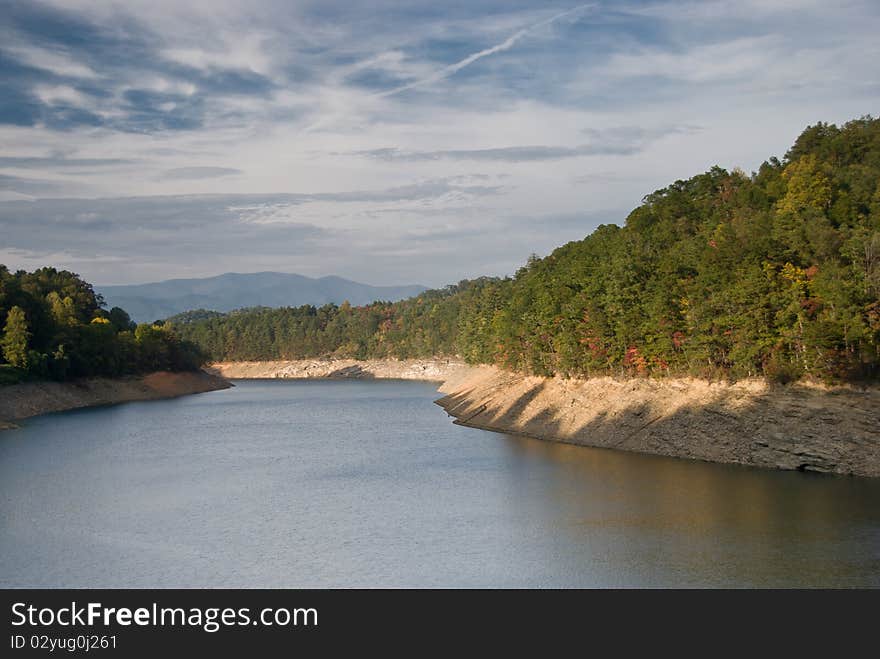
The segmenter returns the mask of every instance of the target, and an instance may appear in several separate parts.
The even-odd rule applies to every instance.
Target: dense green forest
[[[752,174],[716,168],[648,195],[622,226],[602,225],[585,239],[564,245],[545,258],[534,257],[511,278],[467,281],[394,304],[379,302],[363,307],[335,306],[243,310],[227,314],[191,313],[170,320],[180,335],[195,342],[214,360],[287,359],[326,355],[361,358],[460,355],[471,363],[491,363],[535,373],[586,376],[597,374],[690,374],[703,377],[765,376],[784,382],[805,376],[835,381],[877,379],[880,371],[880,121],[867,116],[839,127],[821,122],[806,129],[781,161],[773,157]]]
[[[114,376],[160,370],[194,370],[204,363],[203,352],[194,344],[179,338],[169,325],[144,324],[135,325],[124,310],[117,307],[104,311],[102,298],[94,292],[92,286],[73,273],[52,268],[42,268],[30,273],[23,271],[11,273],[6,266],[0,265],[0,360],[0,384],[31,378],[65,379],[89,376]]]

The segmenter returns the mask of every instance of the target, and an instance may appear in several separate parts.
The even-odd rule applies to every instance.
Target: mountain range
[[[246,307],[283,307],[310,304],[318,306],[329,303],[340,304],[346,300],[355,306],[367,304],[376,300],[395,301],[414,296],[426,290],[422,285],[373,286],[334,276],[312,278],[296,274],[273,272],[228,273],[206,278],[176,279],[144,284],[96,286],[96,291],[104,297],[108,309],[117,306],[125,309],[135,322],[148,322],[169,317],[188,310],[203,309],[224,312]]]

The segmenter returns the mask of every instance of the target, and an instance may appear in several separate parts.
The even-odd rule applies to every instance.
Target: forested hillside
[[[393,304],[380,303],[354,308],[348,305],[245,311],[178,325],[179,331],[218,360],[295,358],[323,355],[363,358],[459,354],[472,363],[492,363],[540,374],[690,374],[706,377],[766,376],[781,382],[808,376],[833,380],[877,379],[880,366],[880,120],[867,117],[838,126],[820,123],[805,130],[782,160],[771,158],[752,174],[717,168],[650,194],[627,218],[625,226],[604,225],[585,239],[562,246],[545,258],[533,258],[510,279],[478,279]]]
[[[170,327],[149,324],[135,325],[124,310],[115,306],[108,312],[102,308],[103,302],[90,285],[75,274],[46,267],[30,273],[23,271],[12,273],[4,266],[0,267],[0,384],[31,378],[65,379],[88,376],[114,376],[160,370],[195,370],[204,362],[203,354],[195,344],[179,339]]]

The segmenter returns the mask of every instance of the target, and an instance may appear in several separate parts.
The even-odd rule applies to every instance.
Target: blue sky
[[[236,271],[278,270],[313,275],[336,274],[375,284],[412,283],[439,285],[482,274],[512,274],[531,252],[542,254],[607,222],[621,222],[646,193],[716,165],[754,170],[768,156],[782,154],[805,125],[879,113],[880,4],[873,0],[833,3],[805,0],[601,2],[302,2],[249,0],[0,2],[0,261],[14,268],[49,264],[74,270],[98,283],[126,283]]]

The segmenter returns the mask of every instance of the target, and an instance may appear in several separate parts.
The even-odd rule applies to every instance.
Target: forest
[[[255,308],[228,313],[192,312],[169,319],[169,325],[182,337],[197,344],[211,360],[293,359],[322,356],[359,358],[458,355],[471,363],[486,363],[542,375],[681,375],[734,379],[758,375],[783,383],[804,377],[828,381],[868,381],[880,376],[880,120],[867,116],[839,126],[820,122],[806,129],[781,160],[773,156],[752,173],[716,168],[647,195],[622,226],[602,225],[582,240],[568,243],[544,258],[532,257],[513,277],[473,279],[396,303],[377,302],[356,308],[348,304],[275,309]]]
[[[196,370],[205,362],[204,354],[195,344],[180,338],[168,324],[134,324],[123,309],[115,307],[105,312],[102,298],[95,293],[92,286],[73,273],[46,267],[30,273],[24,271],[10,272],[6,266],[0,265],[0,384],[8,384],[28,379],[64,380],[92,376],[117,376],[161,370]]]

